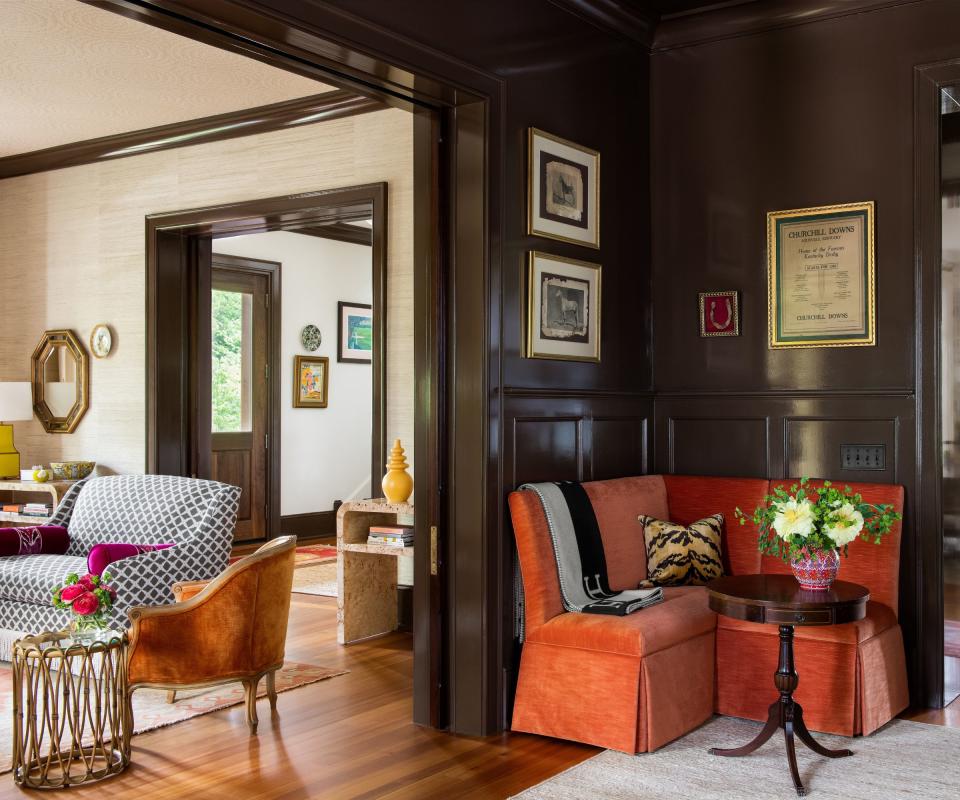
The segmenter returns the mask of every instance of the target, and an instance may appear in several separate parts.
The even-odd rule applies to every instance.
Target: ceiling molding
[[[900,6],[917,4],[926,0],[765,0],[765,2],[753,2],[664,17],[657,26],[651,49],[654,53],[778,29],[785,28]]]
[[[626,8],[624,4],[615,0],[549,0],[552,4],[573,14],[605,32],[620,36],[649,48],[653,41],[655,28],[658,15],[654,13],[644,13],[637,10]]]
[[[258,134],[370,112],[386,108],[381,102],[342,89],[311,96],[229,113],[103,137],[0,158],[0,179],[193,145]]]

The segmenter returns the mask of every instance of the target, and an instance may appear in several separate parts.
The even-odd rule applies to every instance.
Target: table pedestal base
[[[781,696],[769,708],[768,719],[760,733],[749,743],[740,747],[728,749],[712,748],[709,753],[720,756],[745,756],[753,752],[769,740],[778,729],[783,730],[790,771],[798,796],[807,795],[799,776],[795,748],[795,737],[817,754],[830,758],[839,758],[854,755],[849,749],[833,750],[823,747],[812,736],[804,724],[801,706],[793,700],[792,694],[800,681],[794,667],[793,642],[794,627],[790,625],[780,625],[780,655],[778,669],[773,677]]]

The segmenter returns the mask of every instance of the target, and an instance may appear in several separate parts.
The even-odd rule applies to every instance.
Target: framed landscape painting
[[[601,266],[596,264],[532,251],[529,255],[527,289],[527,338],[526,357],[535,358],[600,362]]]
[[[355,363],[371,363],[373,350],[373,315],[371,305],[341,301],[338,304],[338,362]]]
[[[599,249],[599,216],[600,156],[598,152],[552,135],[532,127],[528,134],[528,234],[547,237]]]
[[[296,355],[295,359],[294,372],[294,391],[293,404],[295,408],[326,408],[328,404],[329,362],[327,357]]]

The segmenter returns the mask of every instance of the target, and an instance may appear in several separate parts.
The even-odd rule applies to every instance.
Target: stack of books
[[[52,505],[41,503],[28,503],[23,505],[21,513],[24,516],[49,517],[52,513]]]
[[[22,514],[23,510],[23,504],[4,504],[0,510],[7,513]]]
[[[405,547],[412,546],[414,542],[414,528],[411,526],[370,526],[367,543],[369,544],[382,545],[396,547]]]

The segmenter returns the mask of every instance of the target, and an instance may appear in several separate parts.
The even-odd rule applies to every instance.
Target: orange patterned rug
[[[235,683],[203,690],[186,690],[178,692],[176,701],[172,704],[166,703],[166,690],[140,689],[133,693],[134,733],[138,734],[177,723],[245,702],[241,684]],[[12,758],[12,711],[13,703],[10,665],[0,661],[0,775],[10,771]],[[276,686],[278,693],[344,674],[348,671],[344,671],[287,661],[277,675]],[[278,702],[278,713],[283,714],[284,702],[282,698]],[[261,681],[259,696],[265,696],[265,681]],[[270,711],[261,707],[258,711],[262,715]]]
[[[337,552],[335,547],[323,545],[308,545],[297,547],[295,553],[295,568],[310,566],[328,561],[335,560]],[[232,556],[228,563],[233,564],[244,556]]]

